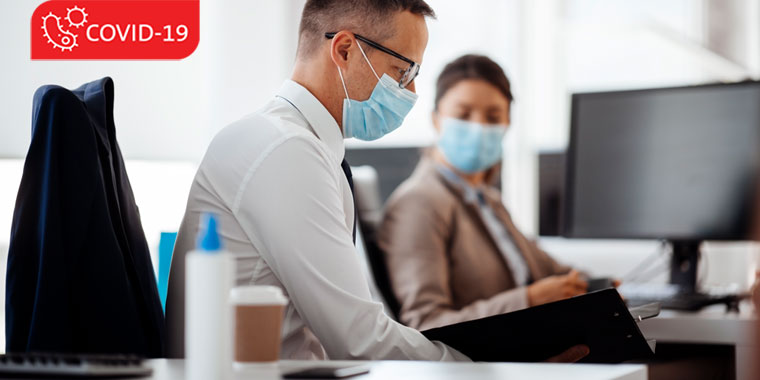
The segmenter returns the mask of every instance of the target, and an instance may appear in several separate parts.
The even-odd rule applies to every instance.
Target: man
[[[431,342],[418,332],[397,323],[384,314],[382,305],[373,301],[353,243],[355,217],[350,170],[344,159],[343,136],[374,140],[398,127],[416,99],[414,83],[428,38],[425,17],[434,17],[432,9],[422,0],[308,0],[302,14],[296,63],[291,80],[286,81],[275,97],[259,111],[223,129],[212,141],[195,177],[175,249],[167,302],[167,323],[171,357],[183,356],[184,254],[194,247],[201,212],[216,212],[226,248],[237,257],[237,284],[273,285],[282,288],[290,300],[285,312],[282,341],[282,359],[374,359],[469,360],[466,356],[439,342]],[[585,354],[585,348],[567,351],[559,360],[575,360]]]

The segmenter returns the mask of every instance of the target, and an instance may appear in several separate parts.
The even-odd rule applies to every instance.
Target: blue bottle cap
[[[201,217],[203,222],[201,225],[202,226],[198,236],[197,248],[201,251],[208,253],[214,253],[221,250],[221,241],[217,229],[217,221],[215,215],[212,213],[203,213]]]

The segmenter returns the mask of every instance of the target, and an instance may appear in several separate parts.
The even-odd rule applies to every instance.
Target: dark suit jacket
[[[27,155],[13,218],[7,270],[6,303],[6,350],[10,352],[39,351],[104,353],[129,353],[153,357],[161,357],[164,350],[164,331],[163,316],[148,248],[141,225],[139,214],[116,139],[113,118],[113,81],[109,78],[103,78],[71,91],[58,86],[43,86],[34,94],[32,141]]]

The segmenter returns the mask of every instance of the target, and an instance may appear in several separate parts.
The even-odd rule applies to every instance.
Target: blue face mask
[[[508,127],[504,125],[488,125],[451,118],[444,118],[442,122],[441,133],[437,146],[449,163],[459,171],[470,174],[488,169],[500,161],[502,157],[502,142]]]
[[[343,116],[342,123],[345,138],[353,137],[362,140],[369,141],[378,139],[398,128],[417,100],[418,95],[406,89],[400,87],[398,83],[386,74],[379,78],[360,45],[356,43],[378,81],[369,99],[362,101],[353,100],[349,98],[345,83],[340,68],[338,68],[340,76],[346,96],[343,105]]]

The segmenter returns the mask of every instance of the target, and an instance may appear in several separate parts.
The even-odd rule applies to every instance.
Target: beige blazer
[[[392,195],[387,204],[383,221],[378,232],[378,241],[385,255],[393,290],[401,306],[400,321],[409,326],[422,330],[517,310],[528,306],[525,286],[517,288],[508,265],[482,220],[477,205],[465,202],[463,191],[446,181],[430,159],[423,158],[413,174]],[[518,231],[501,201],[500,191],[490,187],[485,193],[486,200],[510,233],[516,246],[525,258],[533,281],[552,275],[567,273],[571,268],[559,264],[535,244]]]

